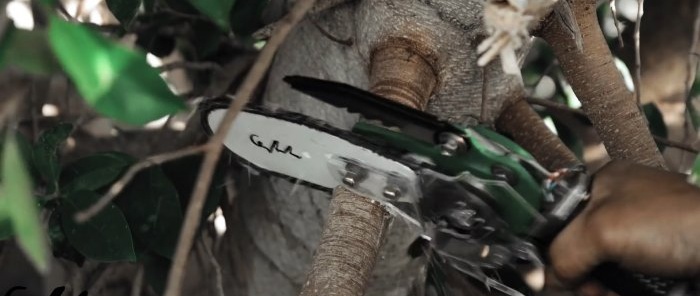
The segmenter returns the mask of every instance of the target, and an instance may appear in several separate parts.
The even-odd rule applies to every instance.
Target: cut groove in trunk
[[[580,100],[583,108],[593,124],[611,158],[616,159],[624,159],[651,166],[665,168],[665,163],[658,149],[635,101],[634,94],[626,88],[622,76],[616,68],[610,51],[598,23],[596,12],[596,1],[587,0],[571,2],[573,12],[583,38],[583,50],[579,51],[568,27],[560,22],[558,18],[549,16],[541,31],[542,36],[552,48],[560,63],[565,76]]]

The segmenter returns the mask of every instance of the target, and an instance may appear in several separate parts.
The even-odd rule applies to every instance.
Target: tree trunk
[[[266,105],[301,113],[324,120],[337,127],[348,129],[358,120],[357,116],[291,90],[281,79],[287,75],[303,75],[343,82],[365,89],[370,89],[370,64],[373,50],[388,40],[405,39],[426,46],[432,56],[427,58],[434,66],[439,77],[426,111],[459,124],[475,124],[482,112],[482,94],[486,95],[484,110],[486,121],[493,122],[504,101],[520,86],[515,78],[503,75],[499,62],[482,69],[476,66],[476,47],[485,33],[481,25],[481,1],[472,0],[417,1],[362,0],[344,3],[322,12],[301,23],[289,37],[281,49],[271,70],[264,100]],[[256,176],[243,172],[237,180],[240,221],[239,230],[246,234],[226,233],[226,239],[244,253],[235,263],[248,271],[244,274],[231,272],[238,282],[246,282],[240,295],[297,295],[304,283],[317,243],[321,238],[323,222],[327,220],[330,199],[327,193],[293,184],[283,179]],[[414,259],[407,255],[407,248],[415,239],[413,227],[396,219],[388,229],[366,295],[412,295],[423,290],[425,266],[422,259]],[[353,40],[352,45],[338,40]],[[226,273],[240,268],[233,266]]]

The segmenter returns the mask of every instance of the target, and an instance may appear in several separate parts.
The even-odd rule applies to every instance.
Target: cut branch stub
[[[356,194],[341,186],[334,191],[327,220],[325,223],[320,244],[314,256],[311,269],[299,295],[308,296],[328,295],[357,296],[363,295],[368,285],[382,243],[391,218],[390,214],[378,203],[367,197]],[[373,51],[370,69],[370,90],[390,100],[421,110],[425,109],[430,96],[437,83],[435,72],[428,60],[413,47],[404,43],[387,42],[384,46],[379,46]]]
[[[579,50],[568,28],[555,16],[550,15],[540,33],[552,48],[559,61],[566,78],[581,101],[583,109],[589,117],[612,159],[625,159],[638,163],[658,167],[665,167],[665,163],[657,147],[637,105],[633,94],[626,87],[622,76],[614,64],[612,55],[599,26],[596,11],[596,1],[573,1],[572,10],[580,28],[583,41],[583,50]]]
[[[405,41],[399,41],[394,40],[388,41],[386,45],[376,48],[372,54],[370,74],[370,91],[376,94],[383,96],[388,99],[423,111],[427,106],[428,101],[437,83],[435,71],[429,60],[424,57],[431,55],[419,54],[415,46],[408,45]]]

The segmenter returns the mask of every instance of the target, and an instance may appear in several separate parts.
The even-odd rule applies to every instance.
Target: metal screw
[[[439,136],[440,145],[442,149],[442,154],[446,156],[451,156],[455,155],[458,151],[462,150],[466,147],[466,143],[465,143],[463,138],[459,136],[452,133],[444,133]]]
[[[491,173],[496,177],[502,180],[507,182],[508,184],[512,186],[516,186],[518,182],[518,178],[516,174],[509,168],[508,167],[496,164],[491,167]]]
[[[400,188],[397,185],[393,184],[389,184],[384,188],[383,192],[383,196],[389,199],[396,199],[400,198],[402,193]]]
[[[362,167],[352,162],[348,162],[345,168],[346,172],[342,180],[344,184],[348,186],[353,187],[363,180],[367,177],[367,170]]]

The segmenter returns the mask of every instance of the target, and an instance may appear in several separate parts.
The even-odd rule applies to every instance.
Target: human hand
[[[604,261],[614,262],[629,270],[646,274],[680,278],[697,277],[700,272],[700,189],[686,182],[684,175],[620,161],[612,161],[595,174],[591,190],[591,199],[585,209],[558,235],[550,246],[551,272],[555,280],[569,284],[580,280],[593,268]]]

